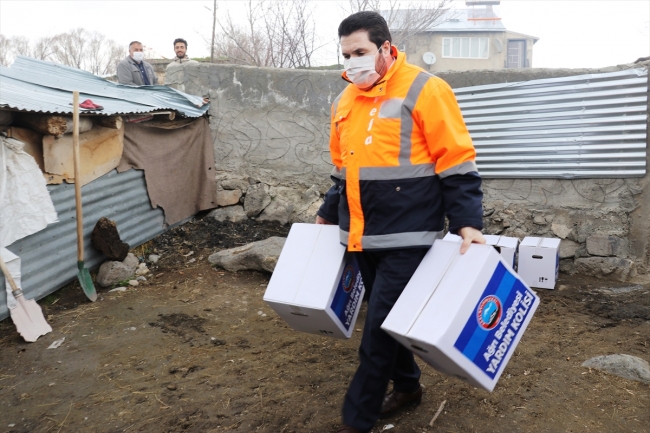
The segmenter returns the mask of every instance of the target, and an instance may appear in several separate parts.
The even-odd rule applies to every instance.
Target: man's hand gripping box
[[[364,293],[364,287],[359,269],[353,255],[346,253],[346,249],[340,242],[338,226],[295,223],[292,226],[269,283],[263,299],[270,305],[272,309],[286,321],[289,326],[295,330],[321,335],[339,338],[349,338],[353,331]]]
[[[502,236],[500,235],[483,235],[486,241],[486,245],[493,246],[516,271],[517,269],[517,250],[519,243],[518,238]],[[443,240],[450,241],[462,241],[462,237],[449,233],[447,233]]]
[[[460,242],[440,240],[435,242],[426,255],[381,327],[397,340],[439,371],[456,376],[488,391],[492,391],[539,304],[539,298],[518,276],[512,268],[492,246],[473,244],[463,256],[459,253]]]

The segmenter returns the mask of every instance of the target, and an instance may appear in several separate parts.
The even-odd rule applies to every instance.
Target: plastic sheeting
[[[34,158],[24,151],[24,143],[14,139],[0,136],[0,247],[7,246],[18,240],[44,229],[49,224],[57,221],[57,214],[47,189],[45,179]]]

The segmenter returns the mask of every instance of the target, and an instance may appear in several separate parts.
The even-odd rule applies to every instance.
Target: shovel
[[[34,300],[28,300],[24,298],[22,290],[18,288],[7,268],[0,252],[0,269],[6,278],[12,290],[12,293],[17,302],[16,308],[10,309],[10,315],[18,331],[25,341],[29,342],[33,342],[37,341],[38,337],[46,334],[52,331],[51,327],[44,318],[41,308]]]
[[[90,275],[89,270],[85,267],[84,260],[83,229],[83,218],[81,194],[81,178],[80,161],[79,138],[79,92],[74,90],[73,95],[73,156],[75,183],[74,181],[75,193],[77,229],[78,275],[78,279],[82,288],[88,299],[94,302],[97,298],[97,294]]]

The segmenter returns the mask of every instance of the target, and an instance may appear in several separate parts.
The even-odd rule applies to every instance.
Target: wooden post
[[[212,34],[211,51],[210,62],[214,64],[214,49],[215,39],[216,19],[216,13],[217,7],[216,0],[214,0],[213,5],[213,23]]]
[[[78,175],[81,173],[80,166],[79,135],[79,92],[74,90],[73,95],[73,154],[75,178],[74,186],[75,188],[76,213],[77,225],[77,236],[78,240],[77,244],[78,256],[78,262],[84,262],[83,234],[83,220],[81,194],[81,183]]]

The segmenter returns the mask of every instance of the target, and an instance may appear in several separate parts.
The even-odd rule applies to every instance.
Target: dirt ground
[[[366,310],[364,305],[352,339],[343,341],[293,331],[261,300],[270,275],[256,272],[229,273],[210,266],[206,257],[216,250],[275,235],[286,235],[287,227],[252,222],[244,225],[222,224],[203,218],[180,226],[133,252],[142,257],[156,251],[161,257],[147,283],[120,293],[101,289],[97,303],[88,302],[77,284],[69,285],[39,302],[54,331],[33,343],[25,343],[16,332],[10,318],[0,323],[0,432],[330,432],[339,424],[343,395],[357,364],[357,351]],[[624,353],[650,360],[650,287],[639,287],[616,295],[597,291],[617,284],[562,275],[555,291],[537,290],[543,300],[493,394],[439,373],[422,363],[425,394],[422,404],[414,410],[380,422],[372,432],[650,432],[650,386],[581,367],[583,361],[597,355]],[[428,424],[444,400],[444,409],[431,428]],[[65,337],[64,343],[56,349],[48,349],[51,343]]]

